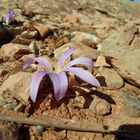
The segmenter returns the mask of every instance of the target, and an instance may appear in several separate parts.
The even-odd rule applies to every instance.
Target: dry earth
[[[0,139],[3,140],[136,140],[140,140],[140,73],[140,16],[140,3],[129,2],[129,3],[117,0],[73,0],[69,1],[63,0],[16,0],[12,1],[8,0],[1,0],[0,3],[1,12],[0,16],[1,20],[0,29],[0,118],[1,122],[0,127]],[[73,59],[79,56],[88,56],[93,60],[95,65],[93,69],[93,73],[97,78],[101,84],[101,88],[95,88],[85,83],[76,77],[69,74],[69,88],[65,97],[61,100],[57,102],[54,97],[52,86],[49,78],[45,77],[40,86],[36,104],[30,100],[29,93],[30,82],[33,74],[36,70],[42,69],[42,67],[36,63],[32,64],[29,68],[24,70],[22,66],[27,57],[32,56],[40,56],[47,57],[51,63],[59,58],[60,54],[69,48],[77,48],[75,53],[72,56]],[[8,26],[4,24],[4,16],[9,9],[15,10],[15,20]]]

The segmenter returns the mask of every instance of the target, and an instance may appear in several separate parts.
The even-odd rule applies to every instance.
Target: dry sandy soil
[[[125,40],[131,42],[130,35],[134,34],[139,37],[139,46],[140,44],[140,3],[128,3],[117,0],[73,0],[69,1],[63,0],[16,0],[12,1],[0,0],[1,11],[0,18],[1,18],[0,33],[0,118],[1,122],[0,129],[0,139],[3,140],[131,140],[140,139],[140,84],[138,80],[128,78],[121,74],[111,60],[105,55],[93,69],[93,73],[98,79],[102,86],[99,88],[95,88],[85,83],[72,75],[68,75],[69,79],[69,88],[66,95],[61,101],[55,101],[52,85],[49,78],[45,77],[40,85],[39,92],[36,103],[34,103],[30,100],[29,93],[29,89],[32,73],[41,68],[36,62],[29,68],[24,70],[22,66],[27,57],[32,56],[43,56],[48,58],[51,62],[55,61],[54,56],[57,58],[64,50],[70,46],[76,46],[78,49],[77,54],[73,55],[72,59],[78,56],[83,55],[90,56],[95,63],[101,55],[101,48],[104,47],[104,41],[111,36],[116,34],[119,36],[120,31],[124,30],[124,26],[127,27],[131,24],[137,26],[137,32],[135,33],[131,30],[129,38],[121,37],[121,41]],[[7,26],[4,22],[4,17],[8,9],[13,9],[15,12],[15,20]],[[98,76],[103,68],[107,69],[106,73],[100,76]],[[36,45],[32,45],[34,39]],[[131,68],[136,64],[130,64]],[[73,85],[79,85],[75,88]],[[140,72],[140,68],[138,68],[138,72]],[[113,44],[111,41],[109,45]]]

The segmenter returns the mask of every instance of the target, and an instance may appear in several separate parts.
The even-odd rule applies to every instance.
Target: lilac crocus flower
[[[6,13],[5,19],[6,25],[9,25],[14,19],[14,14],[15,14],[14,10],[8,10],[7,15]]]
[[[32,79],[30,87],[30,96],[32,101],[35,102],[36,100],[39,86],[42,79],[45,75],[49,75],[50,79],[51,79],[53,84],[55,97],[57,101],[63,98],[65,95],[68,88],[68,79],[66,73],[69,72],[73,73],[73,74],[90,84],[97,87],[101,85],[99,83],[96,79],[91,73],[83,69],[84,68],[74,67],[74,66],[78,64],[86,65],[92,67],[93,65],[93,63],[91,59],[86,57],[79,57],[71,61],[63,67],[64,61],[76,50],[73,48],[71,48],[63,54],[62,55],[59,60],[56,64],[54,71],[52,67],[50,64],[47,59],[42,57],[28,58],[25,62],[23,66],[25,68],[26,68],[34,61],[36,61],[42,65],[46,67],[46,69],[44,70],[40,70],[36,72]]]

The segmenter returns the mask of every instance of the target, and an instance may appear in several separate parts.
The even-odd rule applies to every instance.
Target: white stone
[[[25,102],[27,102],[29,97],[30,81],[31,83],[32,76],[33,74],[25,72],[18,72],[18,73],[11,75],[4,81],[0,89],[0,93],[1,95],[4,91],[9,90],[11,93],[16,94],[17,94],[17,97],[20,97],[22,101],[23,100]]]

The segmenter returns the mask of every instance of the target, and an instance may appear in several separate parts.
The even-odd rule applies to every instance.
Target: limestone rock
[[[38,24],[33,27],[39,32],[39,33],[41,37],[41,39],[45,39],[47,35],[50,31],[50,27],[49,29],[48,25]]]
[[[102,99],[94,99],[91,104],[90,107],[91,110],[98,115],[105,115],[110,113],[111,111],[111,106],[110,105],[106,100]]]
[[[78,22],[79,18],[78,20],[77,14],[76,16],[74,15],[69,14],[65,16],[63,20],[65,22],[69,22],[74,24]]]
[[[24,31],[23,33],[22,31],[21,37],[28,39],[33,39],[37,38],[38,34],[38,32],[36,31]]]
[[[84,44],[88,46],[93,46],[93,48],[95,44],[99,44],[101,41],[102,40],[98,37],[96,35],[84,32],[73,32],[72,35],[73,36],[71,40],[77,42]]]
[[[124,110],[128,116],[133,117],[135,118],[140,117],[140,102],[139,98],[138,98],[130,93],[130,92],[125,91],[121,91],[122,95],[123,98],[125,103],[123,104],[125,104],[124,109]]]
[[[119,72],[122,77],[131,83],[139,87],[140,87],[140,48],[140,34],[139,27],[133,24],[129,25],[128,25],[121,30],[118,34],[115,34],[108,38],[103,42],[102,49],[101,51],[104,56],[111,60],[111,62],[115,69]]]
[[[10,103],[3,105],[3,109],[4,108],[8,110],[13,110],[17,105],[17,103],[15,102],[11,102],[13,103]]]
[[[19,23],[23,23],[28,21],[28,18],[26,16],[22,15],[22,11],[23,10],[19,9],[14,10],[16,11],[15,20]]]
[[[45,127],[43,126],[40,125],[36,126],[36,133],[39,134],[43,133],[45,129]]]
[[[19,72],[13,75],[9,76],[9,78],[4,81],[0,89],[0,92],[1,94],[5,92],[3,91],[10,90],[11,93],[16,94],[17,94],[17,96],[21,98],[24,102],[27,102],[29,97],[29,92],[31,91],[29,91],[31,79],[32,78],[32,74],[31,73],[23,72]]]
[[[100,55],[97,57],[97,59],[94,65],[96,67],[104,67],[102,66],[106,67],[110,67],[110,63],[109,65],[106,61],[106,58],[104,56]]]
[[[0,56],[2,56],[4,60],[7,60],[12,59],[13,60],[21,58],[24,54],[29,54],[30,52],[30,50],[28,46],[27,45],[23,45],[14,43],[10,43],[3,45],[0,50]]]
[[[56,49],[54,52],[56,58],[60,58],[61,55],[66,51],[71,48],[76,48],[76,51],[72,54],[72,58],[76,58],[82,56],[88,57],[94,60],[97,59],[98,54],[97,50],[89,47],[83,44],[79,43],[69,42],[71,43],[68,43]]]
[[[101,85],[104,86],[106,86],[110,89],[117,89],[122,87],[123,85],[123,80],[119,74],[113,69],[109,68],[102,67],[98,69],[99,71],[100,72],[96,75],[98,79],[99,80]]]

